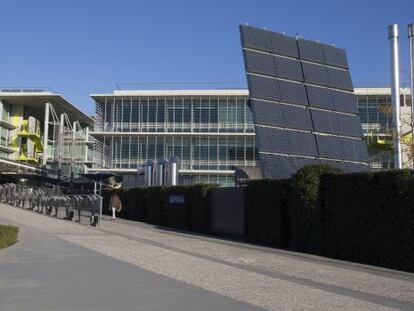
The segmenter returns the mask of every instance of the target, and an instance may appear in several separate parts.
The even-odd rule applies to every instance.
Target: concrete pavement
[[[140,223],[123,221],[113,224],[105,221],[100,230],[48,217],[0,204],[0,223],[11,223],[21,227],[20,242],[0,252],[0,305],[3,310],[231,310],[414,310],[414,274],[349,263],[313,256],[277,250],[167,230]]]

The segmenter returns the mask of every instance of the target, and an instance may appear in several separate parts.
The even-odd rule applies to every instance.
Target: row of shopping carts
[[[100,195],[94,194],[63,194],[59,187],[45,188],[9,183],[0,185],[0,201],[18,207],[34,211],[43,214],[79,222],[86,217],[89,221],[89,225],[96,226],[101,224],[102,216],[102,207],[103,199]]]

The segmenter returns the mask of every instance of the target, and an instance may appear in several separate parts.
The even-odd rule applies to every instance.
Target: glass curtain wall
[[[256,162],[255,141],[254,136],[242,137],[214,137],[194,136],[190,137],[178,136],[151,136],[147,135],[139,136],[104,136],[104,142],[109,145],[111,152],[112,164],[112,168],[135,168],[149,160],[168,158],[175,155],[181,159],[181,169],[208,170],[230,170],[235,166],[255,166]]]
[[[134,97],[128,98],[110,97],[101,102],[97,103],[96,112],[97,114],[96,131],[119,132],[219,132],[227,133],[236,132],[254,132],[251,116],[246,97],[217,97],[213,98],[207,97],[168,97],[164,98],[148,97]]]
[[[393,152],[389,150],[385,150],[384,148],[378,148],[375,143],[378,139],[383,140],[391,140],[392,120],[392,114],[391,97],[388,95],[357,95],[359,114],[363,131],[368,143],[368,151],[370,164],[372,168],[383,169],[389,169],[393,168]],[[404,105],[404,98],[402,97],[401,105]]]
[[[256,166],[256,150],[254,134],[254,129],[247,96],[207,96],[193,97],[187,96],[171,97],[121,97],[114,96],[101,99],[96,103],[96,118],[95,131],[106,133],[100,139],[110,152],[111,168],[118,169],[134,169],[143,164],[148,160],[154,160],[176,156],[181,159],[181,169],[185,170],[220,171],[233,170],[235,166]],[[194,173],[180,176],[182,184],[202,182],[211,182],[227,185],[234,184],[233,177],[212,172],[198,175]]]

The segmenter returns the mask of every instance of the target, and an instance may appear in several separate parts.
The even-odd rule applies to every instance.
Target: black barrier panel
[[[303,84],[297,83],[281,80],[279,80],[279,84],[282,100],[287,103],[289,103],[306,106],[308,104],[306,92],[305,87]]]
[[[270,100],[275,101],[281,101],[281,96],[278,81],[275,79],[249,75],[248,79],[249,91],[251,97]]]
[[[253,115],[256,121],[256,124],[269,125],[280,127],[284,127],[285,123],[284,110],[283,112],[284,105],[276,103],[257,100],[251,100],[251,104]]]
[[[210,190],[209,195],[210,226],[210,233],[242,236],[245,234],[244,205],[244,188],[242,187],[234,188],[236,187],[229,187],[225,188],[215,188]]]
[[[242,44],[244,47],[261,50],[269,52],[273,51],[272,50],[272,45],[269,31],[263,30],[248,26],[241,26],[240,28]]]
[[[326,64],[347,69],[349,68],[345,52],[345,50],[328,45],[323,45],[323,52]]]
[[[288,131],[288,135],[289,143],[290,153],[295,155],[314,156],[316,157],[318,155],[315,141],[314,134],[310,133],[305,133],[293,131]]]
[[[325,60],[323,50],[323,45],[319,43],[307,40],[302,39],[298,39],[297,42],[301,59],[312,61],[320,63],[325,63]]]
[[[304,75],[305,82],[318,85],[324,86],[328,86],[331,84],[330,83],[326,66],[302,62],[302,64]]]
[[[284,104],[283,111],[284,109],[285,124],[286,128],[300,129],[307,130],[311,131],[313,129],[311,117],[309,109],[295,106],[285,105]]]
[[[306,85],[307,95],[308,93],[309,104],[310,106],[319,108],[328,109],[334,109],[332,94],[330,89],[319,87],[314,86]]]
[[[246,50],[244,53],[245,61],[246,65],[246,69],[248,72],[257,73],[265,75],[274,76],[276,75],[274,58],[271,55],[249,51]]]
[[[279,77],[291,80],[299,81],[303,81],[303,76],[301,64],[299,60],[290,59],[276,56],[274,57],[274,61],[276,68],[276,73],[277,77]]]
[[[260,162],[264,178],[268,178],[283,179],[290,178],[294,174],[295,170],[293,161],[292,157],[274,155],[264,154],[259,154]]]
[[[265,127],[256,127],[256,136],[257,134],[256,140],[258,143],[260,151],[274,153],[280,153],[285,154],[289,153],[289,143],[288,138],[287,131],[280,129],[271,128]]]
[[[295,38],[286,36],[282,34],[278,33],[271,32],[270,34],[272,45],[272,52],[275,54],[293,57],[298,58],[299,56],[296,40]]]

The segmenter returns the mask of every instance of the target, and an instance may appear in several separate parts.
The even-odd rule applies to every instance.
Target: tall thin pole
[[[414,23],[412,23],[408,25],[408,29],[409,47],[410,51],[409,55],[410,61],[410,85],[411,105],[411,118],[412,136],[412,140],[414,140]]]
[[[388,39],[390,40],[391,56],[391,98],[392,104],[393,126],[394,154],[394,169],[402,169],[401,139],[400,111],[400,92],[399,69],[399,63],[398,34],[398,24],[394,24],[388,26]]]

